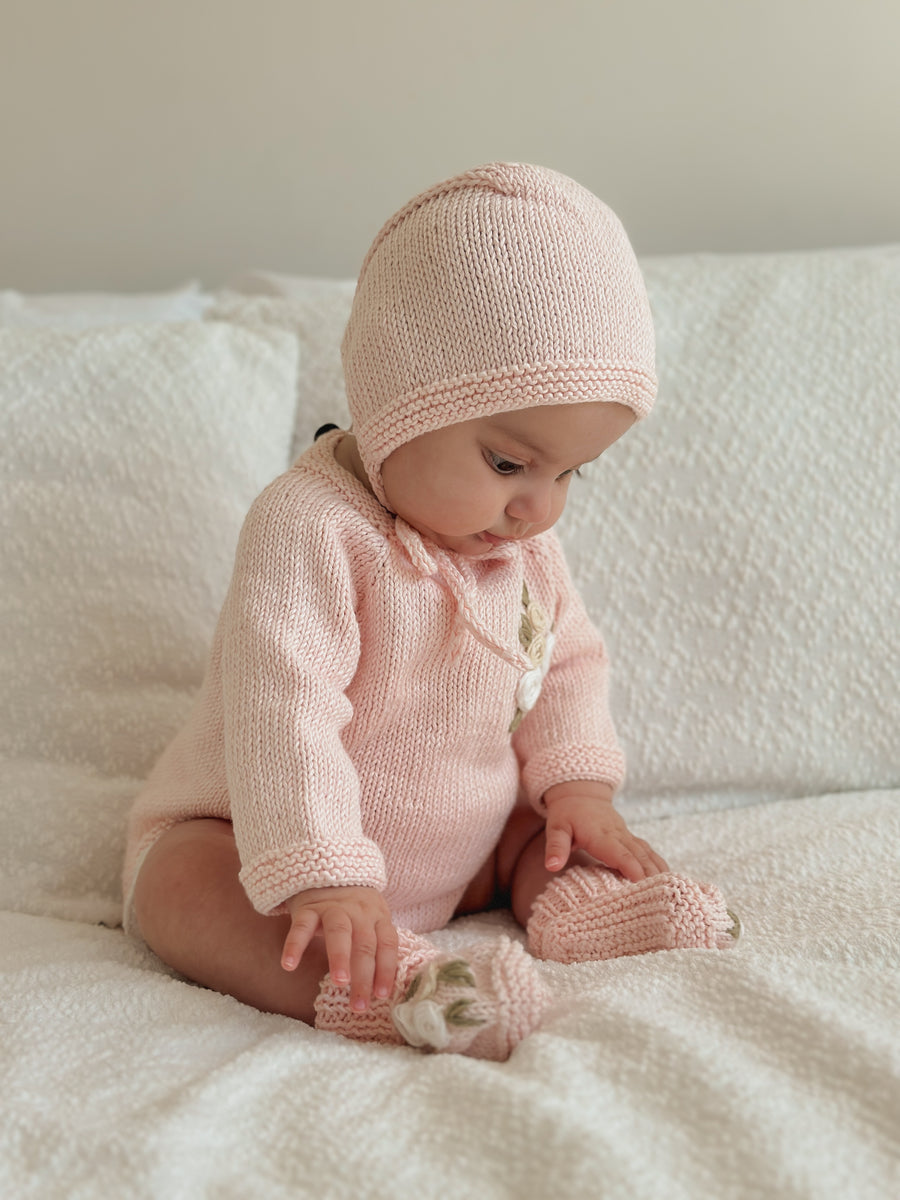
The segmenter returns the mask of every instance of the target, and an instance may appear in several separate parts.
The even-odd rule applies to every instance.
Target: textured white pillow
[[[245,511],[258,491],[286,466],[295,414],[297,351],[296,339],[277,329],[249,329],[218,322],[108,326],[79,333],[42,330],[0,330],[0,629],[0,810],[3,822],[0,905],[53,915],[115,920],[124,813],[141,779],[184,718],[203,673],[212,631],[229,579],[234,546]]]
[[[631,762],[625,795],[649,810],[900,785],[900,422],[900,247],[796,254],[672,257],[643,263],[657,328],[660,392],[656,411],[574,484],[561,532],[579,585],[607,638],[613,662],[613,705]]]
[[[327,422],[343,428],[350,426],[340,354],[340,344],[351,306],[356,283],[348,280],[328,280],[278,275],[268,271],[246,274],[238,283],[249,292],[254,288],[266,288],[263,294],[244,294],[227,288],[216,295],[209,317],[237,322],[252,327],[276,327],[290,331],[299,341],[298,408],[291,453],[296,456],[313,441],[316,430]]]

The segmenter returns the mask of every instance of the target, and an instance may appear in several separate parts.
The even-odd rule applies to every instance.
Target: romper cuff
[[[355,841],[337,841],[302,843],[257,857],[241,869],[240,880],[251,902],[258,911],[266,915],[278,915],[287,911],[284,902],[293,895],[308,889],[331,886],[364,886],[382,890],[386,885],[386,873],[382,854],[368,838]]]
[[[606,783],[615,791],[620,787],[625,775],[625,762],[623,753],[616,746],[578,745],[553,747],[540,752],[527,762],[522,773],[522,781],[529,802],[541,816],[547,816],[547,810],[542,798],[548,789],[558,784],[571,781],[584,780]]]

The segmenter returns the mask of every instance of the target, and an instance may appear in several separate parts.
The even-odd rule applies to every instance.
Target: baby
[[[327,432],[258,498],[247,517],[203,686],[190,720],[159,761],[132,812],[124,877],[127,925],[179,973],[266,1011],[288,1014],[353,1038],[503,1059],[540,1022],[546,999],[534,959],[583,961],[678,947],[723,948],[736,931],[718,889],[676,876],[612,807],[625,767],[607,708],[607,654],[573,587],[554,533],[573,477],[650,411],[656,390],[652,321],[638,265],[618,219],[596,197],[566,177],[538,167],[497,163],[468,172],[420,194],[383,226],[363,264],[342,350],[352,428]],[[507,905],[527,932],[527,952],[515,938],[481,938],[456,956],[443,953],[425,936],[457,915]]]

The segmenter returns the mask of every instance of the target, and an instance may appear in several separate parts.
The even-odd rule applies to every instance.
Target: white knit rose
[[[543,610],[540,606],[529,599],[528,603],[524,607],[524,615],[526,619],[535,633],[543,633],[547,631],[549,622]]]
[[[436,1050],[442,1050],[448,1045],[450,1038],[443,1011],[439,1004],[432,1000],[415,998],[395,1006],[392,1012],[393,1022],[407,1043],[415,1047],[429,1046]]]
[[[555,635],[549,631],[542,639],[542,654],[538,665],[525,673],[520,680],[516,695],[517,707],[524,714],[531,710],[536,703],[542,689],[544,679],[549,669]]]
[[[521,677],[516,694],[517,709],[524,714],[531,710],[537,701],[542,688],[543,680],[543,671],[541,667],[534,667]]]

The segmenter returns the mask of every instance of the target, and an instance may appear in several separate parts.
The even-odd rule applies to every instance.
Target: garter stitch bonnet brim
[[[386,504],[379,468],[392,451],[421,434],[473,418],[540,405],[601,401],[625,404],[640,418],[649,413],[656,391],[653,324],[640,268],[620,221],[604,203],[576,182],[548,168],[495,162],[464,173],[435,186],[413,199],[383,226],[364,260],[342,349],[347,395],[359,451],[377,497]]]

